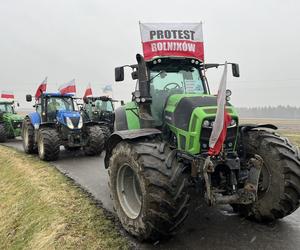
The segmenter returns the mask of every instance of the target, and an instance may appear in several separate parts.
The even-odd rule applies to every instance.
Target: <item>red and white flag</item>
[[[8,99],[14,99],[15,97],[13,93],[8,91],[2,91],[1,96],[1,98]]]
[[[46,77],[39,86],[36,92],[35,97],[36,100],[40,97],[43,92],[46,92],[47,84],[47,77]]]
[[[156,57],[170,56],[177,57],[190,57],[198,59],[204,62],[204,51],[203,40],[202,23],[140,23],[140,29],[142,41],[143,49],[144,56],[145,60],[150,60]]]
[[[62,95],[67,94],[76,93],[76,90],[75,79],[71,80],[71,81],[64,84],[59,87],[59,91]]]
[[[83,97],[84,98],[89,97],[93,95],[92,91],[91,84],[89,83],[85,91],[85,93]]]
[[[227,113],[226,108],[226,94],[227,72],[227,62],[226,62],[224,67],[224,71],[221,80],[220,85],[218,90],[217,103],[218,107],[217,108],[217,112],[214,124],[210,138],[209,143],[209,155],[218,155],[222,149],[223,144],[226,138],[227,131],[227,127],[228,127],[231,121],[231,116]]]

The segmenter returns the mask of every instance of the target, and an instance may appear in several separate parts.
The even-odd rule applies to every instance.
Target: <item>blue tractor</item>
[[[25,152],[29,154],[38,153],[40,159],[47,161],[52,161],[58,159],[61,144],[65,147],[66,150],[76,150],[82,148],[86,155],[92,156],[95,155],[100,155],[104,148],[104,134],[97,122],[85,121],[77,109],[75,99],[72,94],[48,93],[43,93],[34,105],[36,111],[28,114],[24,119],[22,129],[23,147]],[[32,100],[32,95],[26,95],[26,101],[31,102]]]

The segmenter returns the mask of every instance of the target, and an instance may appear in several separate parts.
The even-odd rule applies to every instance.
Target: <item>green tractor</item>
[[[82,110],[84,113],[86,119],[94,122],[98,122],[105,135],[105,139],[107,139],[114,130],[114,102],[118,102],[117,101],[112,99],[112,98],[105,96],[102,96],[98,97],[87,97],[83,98],[84,104],[83,102]]]
[[[21,129],[23,120],[22,116],[16,114],[14,107],[14,101],[0,101],[0,142],[4,142],[8,139],[12,139],[21,135]]]
[[[274,132],[276,127],[270,124],[258,125],[240,125],[238,115],[233,106],[227,101],[226,108],[232,119],[220,155],[209,157],[209,141],[217,111],[217,97],[211,94],[205,73],[208,68],[221,66],[217,64],[206,64],[194,58],[158,57],[146,62],[141,55],[137,55],[137,64],[132,65],[132,78],[137,80],[137,86],[131,102],[115,110],[115,131],[108,140],[104,166],[108,169],[110,187],[115,210],[124,228],[131,234],[142,240],[155,240],[172,235],[178,230],[188,216],[190,199],[203,199],[210,206],[221,204],[230,204],[234,211],[245,217],[259,222],[275,220],[289,215],[299,207],[300,191],[300,152],[289,141]],[[124,80],[124,66],[115,69],[115,81]],[[238,64],[232,64],[232,76],[239,76]],[[197,191],[195,196],[191,196],[191,189]]]

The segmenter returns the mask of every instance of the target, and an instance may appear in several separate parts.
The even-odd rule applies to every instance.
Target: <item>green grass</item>
[[[294,144],[299,147],[300,147],[300,132],[281,132],[282,135],[286,137]]]
[[[1,146],[0,148],[0,249],[125,249],[129,247],[127,240],[120,235],[112,222],[106,218],[101,208],[97,207],[95,203],[82,191],[53,167],[48,164],[39,161],[34,157],[27,156],[14,150]]]

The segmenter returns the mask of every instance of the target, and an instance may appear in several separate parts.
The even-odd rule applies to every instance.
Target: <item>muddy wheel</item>
[[[136,143],[120,142],[114,149],[109,162],[109,184],[111,191],[114,207],[123,226],[128,232],[141,240],[155,240],[169,236],[177,231],[183,223],[188,214],[189,196],[187,190],[187,175],[184,171],[184,167],[175,160],[169,168],[166,163],[170,150],[165,144],[159,142],[147,143],[142,142]]]
[[[0,142],[5,142],[7,139],[7,134],[5,129],[5,125],[1,123],[0,126]]]
[[[101,128],[103,132],[105,140],[105,143],[111,134],[111,132],[109,128],[105,126],[101,126]]]
[[[42,128],[38,133],[38,150],[39,158],[45,161],[52,161],[57,160],[59,155],[60,149],[60,141],[59,136],[55,129],[49,128]]]
[[[258,199],[253,205],[235,205],[234,210],[246,217],[260,222],[267,221],[272,221],[276,219],[285,217],[293,212],[299,207],[300,193],[300,156],[299,149],[291,145],[288,139],[281,137],[277,134],[266,131],[258,130],[254,131],[249,131],[243,139],[245,146],[246,153],[250,157],[256,154],[260,155],[264,160],[264,164],[260,176],[258,194]]]
[[[84,147],[84,151],[86,155],[91,156],[100,155],[104,149],[104,144],[105,142],[104,135],[100,127],[98,126],[91,126],[87,128],[88,137],[88,141],[86,146]]]
[[[37,153],[37,148],[35,142],[34,128],[29,118],[27,117],[23,120],[22,129],[23,147],[25,153],[30,154]]]

